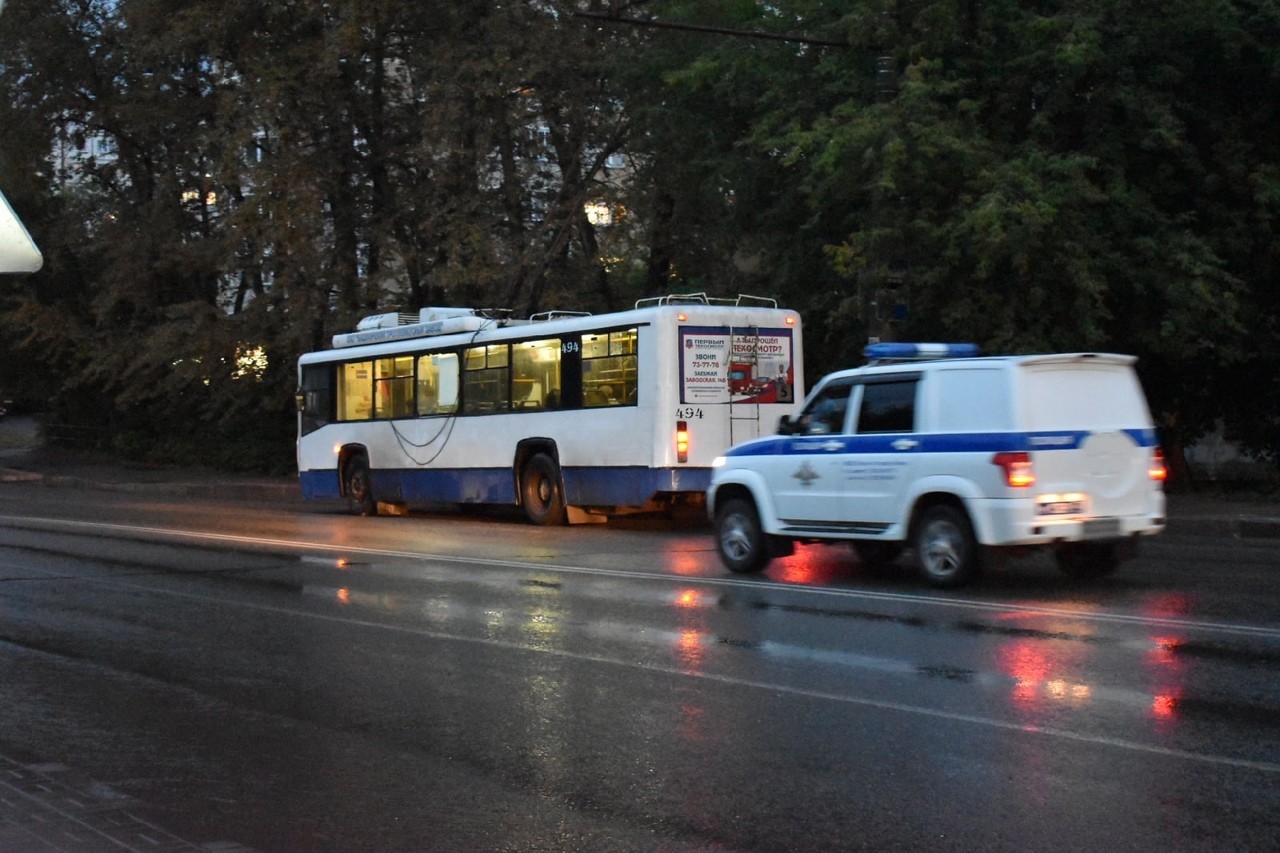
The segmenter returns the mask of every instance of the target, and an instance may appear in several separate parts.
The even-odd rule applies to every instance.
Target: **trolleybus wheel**
[[[350,510],[355,514],[365,516],[377,515],[377,507],[373,492],[370,472],[367,458],[361,454],[351,458],[345,469],[347,499]]]
[[[537,525],[558,525],[566,523],[567,515],[559,466],[545,453],[536,453],[523,466],[521,477],[522,503],[527,519]]]

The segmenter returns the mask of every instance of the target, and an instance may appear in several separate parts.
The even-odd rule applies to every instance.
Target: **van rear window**
[[[1064,365],[1039,367],[1027,371],[1024,377],[1027,422],[1032,430],[1052,430],[1118,428],[1129,428],[1151,424],[1150,417],[1140,385],[1134,372],[1128,367],[1096,365]]]

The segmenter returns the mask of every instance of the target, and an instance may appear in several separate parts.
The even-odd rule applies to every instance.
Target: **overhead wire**
[[[424,442],[420,443],[414,441],[402,432],[393,418],[389,422],[393,433],[404,455],[416,465],[424,468],[435,462],[447,447],[458,417],[458,409],[455,404],[455,409],[445,417],[436,433]],[[473,345],[481,333],[499,323],[499,320],[488,316],[484,321],[472,334],[468,346]],[[443,436],[443,440],[430,458],[423,461],[416,458],[412,450],[423,450],[429,448]]]

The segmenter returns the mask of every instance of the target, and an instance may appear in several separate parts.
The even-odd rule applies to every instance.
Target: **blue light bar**
[[[870,344],[864,348],[864,356],[871,360],[913,360],[974,357],[980,354],[979,346],[972,343],[902,343],[893,342]]]

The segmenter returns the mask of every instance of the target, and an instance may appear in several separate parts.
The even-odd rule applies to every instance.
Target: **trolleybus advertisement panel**
[[[727,327],[685,327],[680,329],[681,363],[681,403],[688,404],[793,402],[794,398],[793,350],[792,329],[764,329],[732,330]]]

